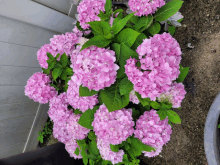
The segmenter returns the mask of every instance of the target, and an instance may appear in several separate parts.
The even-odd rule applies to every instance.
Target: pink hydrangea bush
[[[119,152],[113,152],[110,148],[110,143],[107,142],[102,140],[103,139],[97,138],[97,147],[99,150],[102,158],[105,160],[111,161],[114,164],[116,164],[123,161],[123,159],[124,151],[122,150],[117,151]]]
[[[160,35],[158,34],[154,35],[154,37],[150,37],[150,39],[144,39],[142,44],[136,50],[139,55],[140,62],[142,66],[138,68],[136,65],[137,60],[132,58],[128,59],[125,68],[125,73],[127,74],[128,78],[134,85],[134,90],[140,93],[143,99],[148,97],[155,102],[157,96],[158,97],[164,92],[168,91],[173,80],[177,79],[180,72],[179,70],[179,66],[181,58],[181,50],[179,45],[177,41],[168,33],[164,33]]]
[[[138,12],[134,14],[137,16],[148,16],[146,15],[155,13],[156,10],[164,5],[165,5],[165,1],[163,0],[129,0],[128,2],[129,8],[130,6],[131,11],[136,12]]]
[[[165,93],[161,94],[159,98],[157,99],[161,102],[164,101],[162,102],[169,101],[167,102],[172,103],[172,107],[175,108],[179,108],[181,105],[182,100],[185,98],[186,92],[184,88],[184,85],[182,83],[178,83],[174,82],[170,87],[169,91],[168,91]]]
[[[94,107],[98,102],[97,95],[90,96],[86,97],[80,97],[79,94],[79,89],[80,85],[78,85],[77,86],[76,81],[75,82],[72,76],[71,80],[69,80],[68,84],[69,86],[67,90],[67,96],[68,102],[74,109],[78,109],[83,112],[84,112],[89,109],[93,109]]]
[[[88,48],[81,51],[78,51],[82,48],[79,46],[77,46],[76,51],[73,52],[71,58],[72,65],[70,66],[72,67],[75,74],[74,74],[72,79],[74,80],[79,79],[78,83],[75,81],[79,86],[81,82],[84,87],[88,87],[90,90],[94,90],[98,91],[105,88],[110,86],[114,83],[116,79],[117,71],[119,68],[119,66],[113,62],[117,61],[116,60],[115,53],[114,51],[103,48],[99,48],[95,46],[92,46]]]
[[[67,131],[70,135],[73,138],[79,140],[81,140],[87,137],[87,133],[88,134],[90,130],[84,127],[83,127],[79,124],[78,123],[79,120],[81,115],[80,114],[76,115],[77,114],[72,114],[68,120],[67,123]]]
[[[52,98],[58,94],[55,88],[50,86],[50,84],[49,84],[51,81],[49,77],[47,75],[40,72],[36,72],[38,73],[35,73],[28,79],[27,84],[25,87],[25,95],[29,97],[29,98],[34,100],[36,102],[40,102],[38,103],[45,104],[49,102]]]
[[[134,132],[134,137],[135,137],[142,141],[144,144],[149,145],[156,148],[156,151],[149,152],[145,151],[142,152],[145,153],[145,156],[152,157],[156,156],[161,152],[162,148],[162,146],[166,144],[170,139],[170,136],[172,132],[171,127],[168,123],[168,119],[160,120],[160,118],[158,114],[156,113],[157,111],[153,109],[149,110],[151,111],[145,111],[143,115],[142,114],[136,122],[136,128]]]
[[[127,138],[133,134],[134,130],[133,125],[134,127],[134,121],[132,121],[132,110],[130,109],[123,109],[111,112],[108,112],[108,110],[104,104],[99,107],[94,116],[94,120],[92,123],[93,128],[94,126],[94,131],[97,137],[106,142],[114,145],[122,143],[122,141],[126,141]]]
[[[90,25],[85,23],[95,21],[99,21],[101,20],[97,15],[99,14],[99,10],[103,11],[104,13],[105,9],[105,0],[82,0],[77,7],[77,11],[79,14],[79,18],[80,26],[84,29],[89,29]]]
[[[78,146],[79,149],[78,143],[77,145],[76,139],[72,138],[70,140],[66,142],[65,147],[66,151],[70,154],[70,156],[76,159],[82,159],[81,152],[80,150],[79,155],[74,154],[75,151]]]

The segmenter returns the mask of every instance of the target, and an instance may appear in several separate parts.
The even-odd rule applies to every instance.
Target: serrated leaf
[[[119,110],[123,108],[127,105],[128,105],[129,101],[129,94],[128,94],[121,96],[119,90],[118,83],[116,80],[116,83],[112,85],[111,86],[106,88],[103,90],[101,90],[100,95],[101,99],[107,108],[109,112],[116,111],[114,110]]]
[[[175,29],[175,26],[169,26],[168,31],[171,35],[174,35],[175,31],[176,27]]]
[[[97,156],[99,155],[99,149],[97,148],[97,144],[95,140],[93,140],[89,143],[88,148],[89,152],[94,155]]]
[[[142,44],[144,39],[148,38],[147,37],[144,33],[142,33],[139,35],[138,36],[131,48],[134,50],[136,50],[138,46]]]
[[[150,27],[153,22],[153,16],[152,15],[149,15],[148,14],[147,19],[139,30],[141,32],[142,32],[148,28]]]
[[[181,124],[181,120],[178,114],[175,112],[171,110],[167,110],[167,115],[169,120],[174,123],[179,124]]]
[[[55,81],[61,74],[63,70],[63,68],[55,68],[52,72],[52,76]]]
[[[97,137],[96,136],[94,132],[92,131],[90,131],[88,135],[88,138],[91,140],[96,140]]]
[[[143,106],[149,105],[151,100],[148,98],[142,98],[140,94],[137,92],[135,92],[135,93],[138,98],[138,99]]]
[[[181,83],[179,82],[183,82],[188,73],[189,69],[189,67],[182,67],[180,64],[180,70],[179,68],[180,72],[180,73],[177,79],[176,78],[176,82]]]
[[[110,149],[114,152],[118,152],[119,150],[119,149],[118,145],[114,145],[110,144]]]
[[[82,114],[78,122],[80,125],[84,127],[92,130],[93,128],[93,126],[91,125],[94,119],[94,115],[96,111],[99,107],[100,106],[96,106],[92,109],[93,110],[89,109]]]
[[[163,103],[162,102],[162,106],[161,104],[160,110],[170,110],[168,109],[172,108],[172,104],[170,103],[165,103],[167,104]]]
[[[138,21],[134,26],[135,30],[139,31],[142,27],[143,28],[142,31],[147,28],[149,27],[153,20],[153,17],[150,15],[146,16],[148,17],[144,16],[140,17]]]
[[[83,87],[82,84],[79,88],[79,95],[80,97],[87,96],[92,96],[99,93],[99,91],[91,90],[90,91],[87,87]]]
[[[134,43],[136,39],[140,33],[130,28],[126,28],[124,29],[119,33],[117,37],[117,41],[118,43],[128,45],[126,46],[131,47]]]
[[[110,39],[112,35],[111,34],[110,30],[111,28],[108,22],[100,21],[95,21],[91,22],[86,23],[89,24],[91,27],[96,33],[96,35],[99,34],[97,35],[102,35],[108,37]]]
[[[119,86],[119,90],[121,95],[130,94],[130,93],[133,89],[133,84],[129,81],[127,77],[126,77],[120,81]]]
[[[65,53],[63,54],[62,55],[60,59],[61,64],[62,62],[62,66],[66,67],[67,65],[68,58]]]
[[[137,24],[140,19],[140,17],[133,15],[133,18],[132,16],[130,20],[133,24]]]
[[[105,11],[108,15],[109,14],[112,8],[112,0],[106,0],[105,7]]]
[[[75,150],[74,154],[79,155],[79,149],[78,146]]]
[[[160,109],[161,106],[160,103],[159,103],[155,101],[151,101],[150,104],[150,106],[154,109]]]
[[[98,35],[96,36],[95,36],[86,42],[82,47],[80,51],[82,51],[84,49],[89,47],[93,45],[101,48],[105,47],[112,41],[103,37],[105,36]]]
[[[158,116],[159,114],[160,120],[164,120],[166,118],[167,114],[166,110],[161,110],[157,111]]]
[[[53,69],[55,67],[56,61],[49,59],[47,60],[46,60],[48,64],[48,69]]]
[[[115,52],[116,58],[116,63],[119,61],[120,57],[120,44],[116,43],[114,43],[111,45],[111,49]]]
[[[135,13],[132,13],[128,15],[122,19],[118,20],[117,23],[113,24],[111,31],[112,30],[113,31],[113,35],[118,34],[124,27],[129,20]]]
[[[159,33],[161,29],[161,27],[160,23],[156,22],[151,26],[150,27],[148,30],[150,34],[154,36],[154,35]]]
[[[54,60],[55,59],[53,55],[50,53],[46,53],[48,58],[52,60]]]
[[[183,1],[178,0],[175,0],[171,1],[165,4],[165,5],[158,9],[159,10],[155,13],[154,18],[156,21],[161,22],[166,20],[175,14],[181,7],[183,3]]]

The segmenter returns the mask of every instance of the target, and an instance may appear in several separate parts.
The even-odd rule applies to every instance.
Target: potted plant
[[[37,73],[30,77],[25,88],[25,95],[37,102],[44,104],[49,102],[50,108],[48,112],[49,116],[54,123],[53,130],[54,137],[64,144],[71,157],[82,160],[84,164],[140,164],[139,156],[143,153],[145,156],[152,157],[156,156],[161,152],[162,148],[170,140],[172,123],[181,124],[181,119],[173,108],[179,108],[186,93],[182,83],[188,72],[189,68],[180,65],[181,57],[181,50],[177,41],[172,37],[173,29],[169,30],[167,34],[161,26],[161,22],[165,21],[174,15],[182,5],[183,1],[177,0],[170,1],[166,5],[164,1],[158,4],[150,4],[152,9],[148,11],[134,5],[134,1],[130,0],[128,4],[133,13],[123,15],[123,9],[118,9],[112,12],[112,0],[96,0],[96,4],[92,1],[82,0],[77,9],[79,13],[77,22],[73,32],[60,35],[56,35],[50,40],[50,44],[46,44],[39,49],[37,55],[42,71]]]
[[[219,118],[220,112],[220,92],[216,97],[209,110],[206,120],[204,132],[204,145],[206,156],[208,163],[209,164],[216,165],[220,164],[220,158],[219,160],[220,154],[220,134],[218,126],[219,126],[220,122]]]

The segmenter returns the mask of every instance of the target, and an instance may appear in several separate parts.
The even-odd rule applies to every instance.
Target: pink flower
[[[81,51],[80,52],[81,46],[77,46],[76,50],[72,52],[71,59],[72,64],[71,66],[76,74],[73,75],[73,79],[77,79],[82,81],[77,83],[77,84],[82,83],[83,87],[87,87],[91,90],[95,90],[98,91],[105,88],[110,86],[114,83],[116,79],[117,71],[120,67],[114,63],[116,60],[114,51],[103,48],[99,48],[95,46],[92,46]]]
[[[67,124],[67,128],[66,128],[68,133],[69,133],[72,138],[79,140],[81,140],[87,137],[87,133],[88,134],[90,130],[84,127],[83,127],[79,124],[78,123],[79,120],[81,115],[79,114],[77,115],[73,113],[69,119],[68,118]]]
[[[67,96],[68,101],[71,106],[75,109],[79,109],[80,111],[84,112],[89,109],[93,109],[94,107],[98,102],[97,95],[90,96],[86,97],[80,97],[79,94],[79,87],[81,83],[81,81],[77,79],[76,80],[72,78],[77,78],[74,76],[72,76],[68,83]],[[79,83],[79,85],[76,84],[77,80]]]
[[[164,5],[165,5],[165,1],[163,0],[129,0],[128,4],[130,8],[133,12],[138,12],[134,15],[139,16],[148,16],[146,15],[151,14],[155,13],[156,10]]]
[[[34,74],[28,79],[27,84],[25,87],[25,95],[29,97],[29,98],[34,100],[36,102],[40,102],[38,103],[45,104],[49,102],[52,98],[58,94],[58,93],[54,87],[51,87],[49,83],[51,82],[50,78],[47,75],[40,72],[38,72]]]
[[[79,155],[74,154],[77,147],[79,148],[78,143],[77,145],[76,139],[72,138],[70,140],[66,142],[65,147],[65,148],[72,158],[73,157],[75,159],[82,159],[81,152],[80,150]]]
[[[128,78],[134,85],[134,90],[140,93],[143,99],[148,97],[155,102],[157,96],[158,97],[163,93],[169,90],[171,84],[173,80],[177,78],[180,72],[179,70],[179,66],[181,58],[181,51],[178,42],[168,33],[164,33],[162,34],[157,34],[149,39],[145,39],[142,44],[138,46],[137,50],[136,50],[139,55],[141,66],[138,68],[136,65],[137,60],[132,58],[128,59],[125,68],[125,73],[127,74]]]
[[[132,110],[130,109],[123,109],[111,112],[108,112],[108,110],[104,104],[99,107],[94,116],[94,120],[92,123],[93,128],[94,126],[94,131],[97,137],[101,139],[102,140],[115,145],[118,144],[119,144],[123,141],[126,141],[127,138],[133,134],[134,130],[133,125],[134,127],[134,121],[132,121]]]
[[[107,160],[112,162],[112,164],[116,164],[120,162],[123,162],[123,158],[124,152],[123,150],[119,150],[118,152],[113,152],[110,148],[110,143],[107,142],[102,140],[99,138],[97,138],[97,148],[99,149],[101,156],[104,160]]]
[[[138,99],[136,95],[134,90],[132,90],[129,95],[129,97],[130,101],[134,103],[135,104],[139,104],[140,101]]]
[[[99,10],[103,11],[104,13],[105,9],[105,0],[82,0],[77,7],[77,12],[79,13],[78,17],[79,17],[80,26],[84,29],[88,29],[90,26],[91,25],[85,23],[95,21],[100,21],[100,19],[97,15],[99,14]]]
[[[162,146],[166,144],[170,139],[170,136],[172,132],[171,127],[168,123],[168,119],[160,120],[160,118],[158,114],[156,113],[157,111],[153,109],[149,110],[151,111],[145,111],[143,115],[142,114],[136,122],[136,129],[134,132],[134,137],[137,138],[143,142],[141,143],[143,143],[152,147],[156,148],[156,151],[149,152],[143,151],[144,154],[145,152],[145,156],[147,156],[151,157],[156,156],[161,152],[162,148]]]

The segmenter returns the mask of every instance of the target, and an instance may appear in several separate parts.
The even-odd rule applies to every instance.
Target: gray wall
[[[0,158],[3,158],[22,153],[27,146],[27,141],[31,136],[31,129],[37,129],[34,131],[38,133],[40,126],[44,126],[47,115],[48,105],[41,106],[37,103],[30,99],[24,95],[24,87],[27,83],[27,80],[36,72],[41,71],[40,65],[39,65],[36,54],[39,48],[45,44],[49,44],[49,39],[53,37],[54,34],[60,34],[55,32],[36,26],[6,17],[0,15]],[[37,113],[41,113],[39,112],[44,111],[44,121],[42,120],[36,119]],[[37,120],[37,126],[33,127],[34,120]],[[35,139],[37,135],[35,132]],[[36,146],[36,139],[35,144]]]

